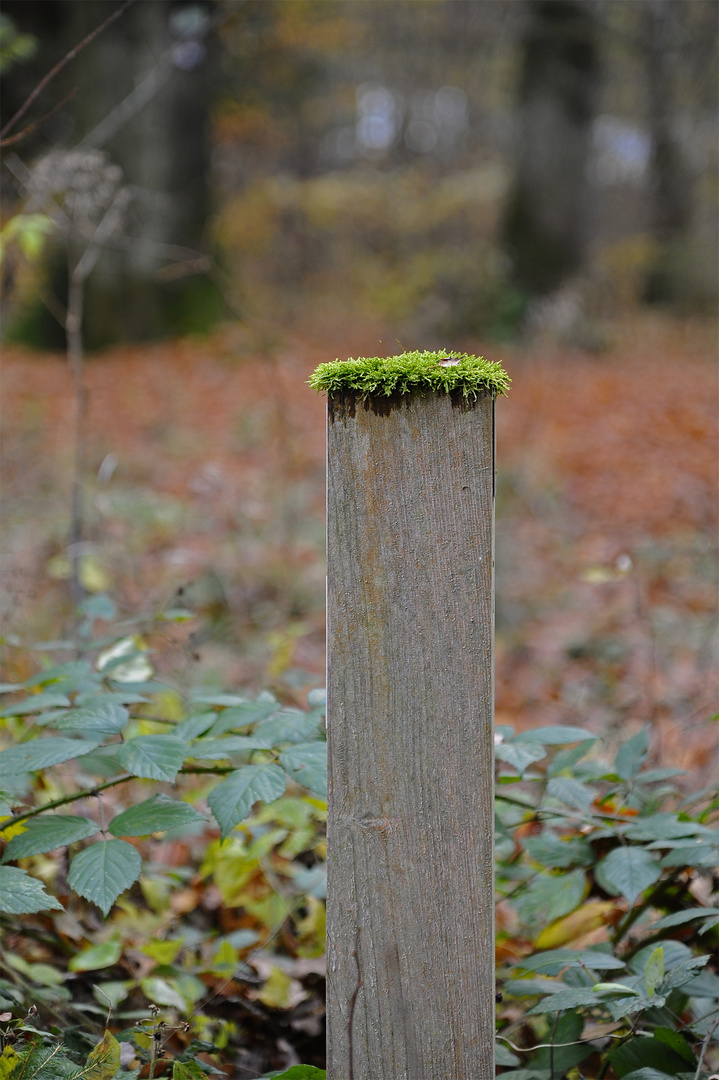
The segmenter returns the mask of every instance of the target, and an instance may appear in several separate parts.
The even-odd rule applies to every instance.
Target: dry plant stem
[[[67,353],[73,384],[75,412],[74,421],[74,461],[72,487],[70,540],[71,582],[71,596],[75,620],[78,616],[78,609],[83,597],[83,590],[80,579],[80,563],[83,523],[82,483],[84,468],[84,443],[86,404],[86,395],[83,383],[84,365],[84,355],[82,333],[82,323],[84,292],[84,277],[81,270],[82,258],[70,272],[68,306],[65,324],[67,341]]]
[[[700,1080],[703,1063],[706,1052],[715,1030],[719,1024],[719,1015],[710,1027],[702,1043],[696,1071],[694,1080]]]
[[[19,823],[39,815],[49,810],[91,797],[105,790],[138,778],[130,774],[124,774],[107,781],[92,788],[75,793],[22,812],[4,820],[2,829],[7,829]],[[234,767],[200,767],[196,768],[183,768],[178,771],[183,775],[190,775],[211,773],[217,775],[224,775],[235,771]]]
[[[0,131],[0,140],[4,137],[25,114],[32,104],[47,86],[65,66],[110,25],[120,17],[135,0],[124,0],[123,4],[77,45],[68,52],[41,80],[16,112]]]

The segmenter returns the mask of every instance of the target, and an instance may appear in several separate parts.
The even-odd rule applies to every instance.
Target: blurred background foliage
[[[712,309],[716,296],[716,5],[710,0],[541,0],[366,3],[361,0],[231,0],[205,4],[180,0],[147,0],[133,5],[56,77],[37,104],[41,115],[73,95],[5,152],[3,212],[43,207],[63,193],[31,179],[45,155],[75,151],[102,151],[121,172],[127,193],[122,232],[106,245],[87,287],[86,338],[91,346],[208,329],[232,313],[261,325],[360,315],[387,321],[411,343],[465,333],[504,339],[539,323],[592,346],[602,345],[601,323],[619,308],[647,301],[692,311]],[[17,25],[15,62],[4,65],[2,115],[5,124],[45,71],[117,7],[112,0],[5,0],[5,17]],[[62,340],[37,291],[63,293],[61,258],[49,245],[47,259],[29,275],[18,259],[5,259],[5,328],[9,336],[47,345]],[[81,183],[101,185],[96,164]]]

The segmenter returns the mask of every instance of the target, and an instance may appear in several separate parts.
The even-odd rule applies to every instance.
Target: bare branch
[[[99,26],[89,34],[63,57],[44,77],[25,100],[17,111],[0,131],[1,140],[15,125],[47,86],[65,66],[110,25],[120,17],[135,0],[124,0],[120,7],[114,12]]]

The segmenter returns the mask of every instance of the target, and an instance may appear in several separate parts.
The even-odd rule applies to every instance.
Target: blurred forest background
[[[507,363],[515,389],[498,407],[497,708],[502,719],[520,726],[557,719],[610,731],[652,720],[663,735],[662,751],[696,767],[705,764],[714,681],[717,226],[717,5],[711,0],[398,0],[378,4],[359,0],[137,0],[61,69],[24,114],[13,119],[41,78],[121,5],[113,0],[4,0],[2,22],[4,433],[3,619],[18,641],[57,636],[71,615],[69,577],[78,576],[76,596],[110,593],[125,614],[162,606],[178,591],[197,617],[184,638],[172,641],[165,664],[192,682],[278,689],[289,698],[324,678],[324,405],[304,384],[317,361],[420,347],[462,347]],[[22,652],[6,647],[6,661],[22,677]],[[82,452],[75,454],[76,412],[82,415]]]
[[[463,349],[505,363],[514,384],[498,404],[496,720],[522,730],[541,724],[577,725],[603,737],[607,751],[651,725],[650,764],[690,770],[677,782],[689,791],[714,780],[717,703],[717,2],[706,0],[3,0],[0,17],[3,480],[0,654],[7,694],[27,679],[31,707],[44,664],[69,654],[35,645],[72,636],[77,603],[102,633],[130,634],[162,685],[148,706],[133,697],[142,731],[165,731],[199,700],[228,704],[227,690],[304,708],[325,681],[325,403],[305,383],[319,361],[421,348]],[[178,1021],[192,1015],[193,1033],[238,1051],[233,1075],[247,1077],[300,1060],[322,1064],[323,904],[304,879],[324,861],[321,801],[297,796],[263,807],[222,846],[217,829],[137,842],[151,861],[139,885],[102,922],[94,906],[77,902],[11,933],[5,994],[59,1009],[65,1033],[125,999],[126,1017],[146,1017],[148,999]],[[525,931],[498,911],[501,963],[531,950]],[[40,854],[22,862],[60,893],[66,886],[66,857]],[[76,767],[34,778],[39,802],[57,797],[83,776]],[[30,732],[22,700],[4,714],[3,745]],[[194,983],[173,958],[196,945],[210,955]],[[148,791],[142,779],[128,789],[130,801]],[[179,622],[154,617],[180,607]]]

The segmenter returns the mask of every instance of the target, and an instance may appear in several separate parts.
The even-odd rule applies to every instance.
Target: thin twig
[[[589,1044],[594,1043],[601,1039],[609,1038],[614,1039],[624,1039],[625,1036],[612,1033],[609,1033],[591,1038],[559,1043],[555,1042],[551,1043],[537,1044],[526,1047],[521,1047],[515,1044],[505,1036],[498,1034],[494,1037],[506,1043],[513,1049],[520,1053],[528,1053],[542,1048],[561,1047]]]
[[[705,1055],[713,1034],[719,1023],[719,1015],[710,1027],[702,1043],[694,1080],[700,1080],[703,1063]]]
[[[77,45],[68,52],[41,80],[16,112],[0,131],[1,140],[16,124],[46,87],[64,67],[111,24],[118,19],[135,0],[124,0],[120,7],[114,12],[99,26],[89,34]]]
[[[39,126],[44,123],[77,95],[77,87],[71,91],[47,113],[36,121],[30,124],[17,134],[6,139],[0,139],[0,148],[5,148],[19,142],[30,134]]]

